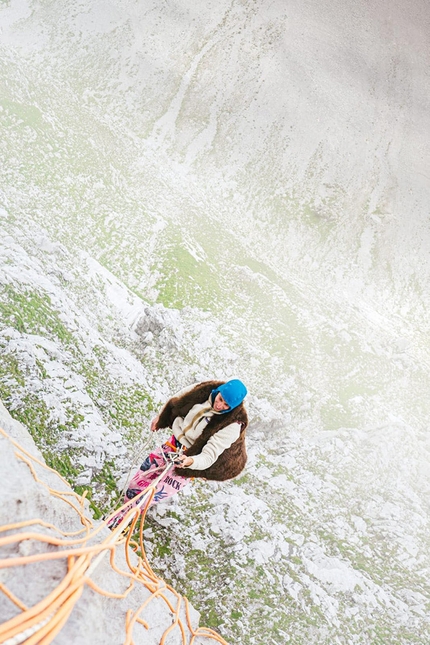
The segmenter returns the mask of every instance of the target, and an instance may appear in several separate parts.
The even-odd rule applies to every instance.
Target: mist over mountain
[[[197,482],[182,497],[153,509],[148,520],[148,548],[158,571],[191,599],[203,618],[234,645],[301,643],[417,644],[429,642],[429,369],[430,189],[430,8],[424,0],[383,3],[319,1],[150,2],[74,0],[47,4],[39,0],[11,0],[0,6],[0,397],[12,415],[26,425],[48,462],[80,490],[87,488],[98,511],[112,505],[133,463],[161,437],[149,436],[148,421],[166,398],[184,385],[206,378],[242,378],[249,388],[249,465],[240,479],[223,485]]]

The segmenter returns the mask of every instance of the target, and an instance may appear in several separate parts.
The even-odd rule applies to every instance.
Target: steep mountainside
[[[386,6],[359,0],[219,0],[166,2],[121,0],[10,0],[0,6],[0,396],[11,414],[26,425],[46,459],[80,491],[87,488],[96,516],[113,505],[131,469],[161,436],[149,435],[148,422],[166,397],[188,383],[207,378],[242,377],[250,391],[249,465],[240,479],[220,486],[197,481],[178,499],[152,510],[147,522],[151,557],[159,572],[193,600],[205,623],[216,627],[235,645],[330,643],[369,645],[427,644],[429,601],[429,343],[430,225],[428,220],[430,144],[430,12],[427,0],[395,0]]]

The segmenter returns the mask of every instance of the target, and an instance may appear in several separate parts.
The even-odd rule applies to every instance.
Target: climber
[[[223,481],[233,478],[240,474],[246,464],[245,431],[248,424],[248,418],[243,402],[247,392],[245,385],[238,379],[227,381],[206,381],[183,389],[166,402],[157,416],[152,420],[150,428],[154,432],[164,428],[170,428],[173,433],[169,440],[150,454],[128,484],[125,501],[131,500],[149,486],[158,476],[170,453],[178,453],[175,465],[158,484],[152,503],[153,504],[169,497],[183,489],[190,479],[195,477],[212,480]],[[114,528],[118,521],[110,521],[110,528]]]

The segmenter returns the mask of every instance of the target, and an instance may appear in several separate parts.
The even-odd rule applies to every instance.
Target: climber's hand
[[[183,468],[191,466],[194,462],[193,458],[191,457],[187,457],[186,455],[182,455],[178,457],[178,459],[175,465],[179,468]]]
[[[150,428],[152,432],[155,432],[159,429],[156,427],[159,419],[159,415],[158,415],[152,419],[150,426]]]

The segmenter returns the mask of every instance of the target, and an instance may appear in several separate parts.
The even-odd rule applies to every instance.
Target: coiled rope
[[[136,586],[141,585],[151,593],[136,611],[128,610],[125,617],[125,637],[122,645],[134,645],[133,631],[137,623],[149,630],[150,624],[141,618],[142,612],[153,599],[162,598],[173,616],[172,624],[165,630],[158,645],[164,645],[168,634],[176,628],[180,631],[183,645],[193,645],[198,637],[211,639],[223,645],[228,645],[219,634],[208,628],[192,628],[188,601],[156,575],[151,568],[145,552],[143,533],[145,515],[154,495],[158,482],[174,464],[168,463],[157,479],[133,501],[133,508],[127,503],[114,513],[125,512],[123,519],[105,539],[99,534],[110,521],[112,514],[96,527],[84,513],[85,495],[81,496],[70,490],[68,482],[56,472],[23,448],[0,428],[0,433],[14,445],[17,458],[27,464],[36,482],[43,485],[49,493],[71,506],[78,515],[83,526],[79,531],[66,533],[58,529],[55,525],[36,519],[0,526],[0,534],[10,533],[0,539],[0,547],[31,540],[57,549],[20,557],[0,558],[0,569],[22,566],[37,562],[65,559],[67,563],[67,573],[55,588],[43,599],[31,607],[27,606],[1,582],[0,590],[21,612],[0,625],[0,645],[49,645],[65,624],[86,586],[106,597],[120,599],[126,598]],[[123,593],[113,593],[102,589],[90,578],[100,561],[109,552],[110,566],[121,578],[128,580],[128,586]],[[38,477],[34,464],[54,473],[62,480],[69,490],[59,491],[50,487]],[[123,547],[128,570],[121,570],[114,560],[117,548]],[[55,530],[60,538],[27,530],[32,526],[39,526]],[[142,514],[138,541],[133,541],[132,537],[140,514]],[[188,641],[184,623],[180,616],[183,602],[185,607],[186,625],[191,635]],[[131,549],[136,553],[137,565],[131,562]],[[173,595],[173,602],[165,593]]]

